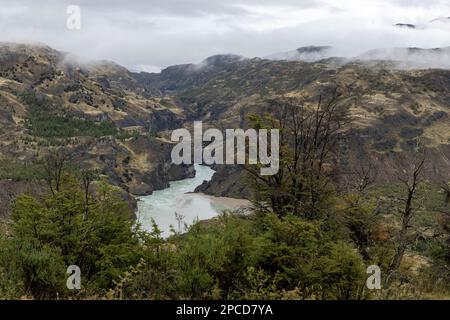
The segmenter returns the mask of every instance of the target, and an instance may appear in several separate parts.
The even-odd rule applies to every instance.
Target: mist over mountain
[[[416,25],[407,23],[398,23],[393,26],[395,26],[401,28],[406,28],[415,29],[416,27]]]
[[[371,61],[378,60],[394,62],[394,67],[402,69],[426,69],[431,68],[450,69],[450,47],[444,48],[425,49],[421,48],[393,48],[377,49],[366,52],[355,58],[365,61]]]
[[[309,62],[316,61],[333,56],[332,50],[332,46],[307,46],[305,47],[301,47],[295,50],[291,51],[273,54],[266,57],[265,58],[272,60],[300,61],[305,61]]]
[[[423,31],[428,29],[428,30],[432,29],[441,30],[441,29],[449,31],[449,27],[448,23],[450,23],[450,17],[437,17],[439,18],[434,18],[430,20],[425,21],[421,19],[413,23],[407,23],[401,22],[394,24],[394,27],[408,29],[410,29],[418,31],[422,30]]]
[[[266,57],[264,59],[284,61],[293,61],[316,62],[322,60],[333,58],[333,62],[337,64],[344,64],[358,61],[367,63],[372,65],[383,62],[386,62],[385,68],[410,69],[426,69],[431,68],[446,69],[450,69],[450,47],[426,49],[427,48],[380,48],[371,50],[352,56],[348,56],[342,55],[337,49],[330,46],[307,46],[291,51],[273,54]]]
[[[438,22],[446,23],[450,23],[450,17],[441,17],[439,18],[438,18],[431,20],[431,23],[440,23]]]

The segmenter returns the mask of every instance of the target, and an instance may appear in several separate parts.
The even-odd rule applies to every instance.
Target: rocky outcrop
[[[239,165],[214,165],[212,169],[217,170],[210,181],[205,181],[195,189],[195,192],[200,192],[211,195],[221,197],[241,198],[248,199],[252,199],[252,192],[253,192],[249,178],[243,167]]]
[[[181,179],[191,178],[195,177],[195,169],[193,165],[188,165],[182,164],[180,165],[170,164],[169,163],[167,172],[168,174],[168,178],[170,181],[183,180]]]

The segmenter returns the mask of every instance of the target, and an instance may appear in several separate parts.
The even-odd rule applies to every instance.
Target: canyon
[[[33,162],[53,148],[63,146],[69,150],[73,162],[83,168],[95,168],[112,183],[122,189],[125,197],[148,196],[154,192],[168,187],[171,181],[195,177],[193,165],[174,165],[169,157],[175,143],[170,140],[171,131],[181,128],[192,130],[192,121],[202,120],[206,127],[250,129],[249,115],[262,115],[275,112],[273,101],[287,97],[296,98],[308,105],[314,105],[321,95],[334,88],[338,88],[344,97],[339,103],[347,105],[351,120],[342,132],[343,138],[339,146],[339,162],[345,172],[363,163],[370,163],[375,168],[377,184],[391,183],[397,169],[412,161],[418,141],[425,146],[429,159],[425,175],[450,180],[450,70],[443,68],[404,68],[380,55],[374,55],[362,60],[346,60],[330,57],[314,61],[294,61],[248,58],[232,55],[211,56],[199,65],[189,64],[168,67],[160,73],[132,72],[117,64],[106,61],[79,63],[66,54],[44,45],[33,45],[2,43],[0,47],[0,157],[5,161],[20,167]],[[251,199],[251,190],[246,183],[246,175],[242,165],[211,165],[216,174],[195,189],[210,195]],[[37,193],[39,187],[13,175],[4,174],[1,178],[4,189],[2,196],[2,214],[7,215],[9,204],[14,195],[30,187]],[[55,121],[47,123],[40,118],[32,118],[29,110],[43,108]],[[74,129],[68,133],[64,131],[72,126],[77,127],[82,123],[88,130]],[[22,95],[33,92],[32,106]],[[55,127],[54,122],[61,122],[64,130]],[[104,134],[99,130],[104,127],[111,130]]]

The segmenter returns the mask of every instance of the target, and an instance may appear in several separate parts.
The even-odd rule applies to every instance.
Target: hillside
[[[164,96],[169,95],[184,110],[189,120],[200,119],[221,128],[248,127],[247,115],[271,111],[270,100],[282,97],[298,97],[307,104],[315,104],[320,94],[335,86],[339,88],[345,98],[341,103],[349,107],[351,120],[344,131],[345,138],[341,146],[340,161],[349,170],[361,163],[370,162],[376,167],[378,183],[391,182],[397,169],[402,167],[411,160],[411,156],[418,142],[426,146],[429,159],[427,170],[427,177],[450,178],[450,69],[400,69],[397,63],[377,57],[381,60],[366,59],[346,62],[333,58],[313,63],[297,61],[275,61],[260,59],[240,59],[223,64],[206,63],[171,67],[158,74],[149,75],[149,88],[160,90]],[[244,189],[234,173],[230,176],[227,169],[218,167],[219,171],[210,183],[211,188],[202,185],[201,190],[217,195],[242,195]],[[415,58],[419,54],[414,50]]]
[[[0,297],[7,299],[296,299],[449,299],[450,165],[450,70],[402,68],[394,60],[328,58],[313,62],[245,58],[233,55],[213,56],[198,64],[172,66],[157,74],[131,72],[112,62],[85,62],[42,45],[2,44],[0,49],[0,267]],[[149,230],[143,230],[136,218],[136,195],[146,195],[168,186],[170,181],[194,176],[193,165],[174,166],[170,158],[170,131],[182,127],[191,128],[193,120],[202,120],[205,126],[223,129],[253,127],[252,118],[267,126],[281,111],[285,111],[281,139],[280,173],[266,178],[257,173],[250,179],[247,169],[240,166],[212,165],[216,172],[210,182],[205,182],[196,189],[207,194],[253,199],[251,211],[226,211],[211,219],[195,222],[185,231],[179,226],[187,221],[181,212],[174,212],[179,228],[166,239],[154,219]],[[67,278],[67,265],[78,266],[84,273],[80,291],[69,290]],[[368,285],[368,269],[379,267],[381,277],[376,291]],[[416,157],[420,145],[424,147],[426,160]],[[187,200],[198,211],[208,210],[194,201]],[[169,207],[175,211],[181,199],[171,192],[176,204]],[[364,176],[356,175],[367,167],[373,170]],[[325,106],[329,97],[336,97],[329,109]]]
[[[64,145],[71,150],[72,161],[83,167],[98,169],[113,183],[134,194],[150,194],[152,190],[166,187],[170,179],[182,178],[193,174],[191,169],[172,168],[169,159],[171,146],[166,141],[158,138],[158,131],[177,128],[182,124],[183,114],[169,99],[160,97],[150,97],[137,86],[137,82],[128,70],[111,62],[79,63],[66,54],[54,50],[44,45],[1,44],[0,52],[0,157],[22,164],[36,159],[46,153],[49,148]]]
[[[338,58],[330,58],[314,62],[270,60],[257,58],[249,59],[233,55],[212,56],[198,65],[189,64],[170,67],[157,74],[131,72],[113,62],[78,62],[75,58],[42,45],[2,44],[0,48],[0,153],[2,157],[13,158],[22,162],[34,159],[51,145],[66,144],[72,149],[75,159],[83,166],[99,168],[113,183],[134,194],[149,194],[153,190],[165,187],[169,180],[192,175],[192,169],[186,168],[179,170],[170,166],[170,145],[167,141],[168,130],[190,125],[192,120],[202,120],[209,125],[225,128],[249,127],[248,114],[272,112],[269,100],[284,97],[297,97],[307,104],[315,104],[320,94],[337,85],[345,98],[340,102],[350,108],[351,121],[345,129],[339,157],[341,164],[349,170],[362,162],[374,163],[379,183],[390,182],[396,170],[408,162],[419,139],[428,149],[429,159],[426,175],[450,178],[450,69],[401,69],[395,63],[372,52],[374,59],[367,55],[361,60],[346,61]],[[242,173],[239,167],[232,168],[233,174],[227,174],[228,168],[217,167],[218,172],[209,185],[202,185],[201,190],[215,195],[249,196],[239,177]],[[36,119],[34,128],[25,124],[33,107],[24,102],[22,95],[30,90],[35,92],[37,108],[47,105],[50,114],[57,115],[51,123],[62,121],[64,129],[48,128]],[[64,131],[71,126],[80,126],[79,119],[86,130]]]

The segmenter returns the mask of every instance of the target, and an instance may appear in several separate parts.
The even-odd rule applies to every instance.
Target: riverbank
[[[225,210],[232,210],[243,209],[250,206],[250,201],[243,199],[236,199],[224,197],[217,197],[194,192],[197,187],[206,181],[210,181],[215,172],[211,167],[195,164],[195,177],[171,182],[169,187],[162,190],[154,191],[151,195],[147,196],[138,197],[138,204],[136,214],[137,220],[141,225],[144,230],[152,231],[153,225],[153,221],[157,224],[162,233],[163,238],[170,236],[171,230],[182,232],[186,231],[187,226],[191,225],[198,220],[207,220],[215,217]]]
[[[222,207],[229,210],[237,210],[241,209],[245,210],[250,208],[252,204],[250,200],[244,199],[240,199],[225,197],[218,197],[209,195],[202,193],[194,193],[200,195],[208,199],[212,202],[213,206]]]

